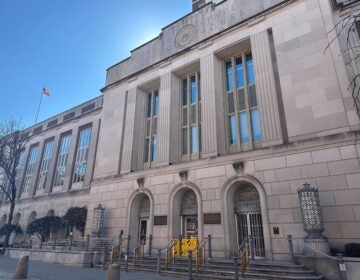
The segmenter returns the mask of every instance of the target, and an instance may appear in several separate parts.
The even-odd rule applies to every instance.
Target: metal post
[[[341,254],[337,254],[338,258],[339,269],[340,273],[340,279],[343,280],[347,280],[347,276],[346,269],[345,260],[344,262],[343,255]]]
[[[149,239],[148,250],[148,254],[151,258],[152,250],[152,241],[153,237],[151,233],[149,236]]]
[[[181,234],[179,237],[179,256],[182,256],[182,241],[183,237]]]
[[[102,251],[102,269],[104,269],[105,271],[106,267],[106,248],[104,247]]]
[[[237,280],[238,280],[239,276],[239,272],[238,259],[238,255],[239,254],[235,253],[234,258],[234,279]]]
[[[32,248],[32,239],[30,239],[29,246],[31,250]]]
[[[157,274],[160,274],[161,266],[160,268],[161,262],[161,249],[159,249],[157,255]]]
[[[127,245],[126,250],[129,255],[130,249],[130,243],[131,237],[129,234],[127,237]]]
[[[192,280],[192,251],[190,251],[192,250],[188,251],[188,280]]]
[[[43,243],[42,239],[40,239],[39,249],[42,249],[42,243]]]
[[[287,235],[288,243],[289,253],[290,259],[293,263],[294,261],[294,255],[293,248],[292,235]]]
[[[210,234],[208,236],[208,258],[211,259],[212,259],[212,249],[211,238],[212,238]],[[205,259],[205,256],[204,257]]]
[[[70,237],[69,246],[68,245],[68,250],[71,250],[72,248],[73,240],[73,236],[71,233]]]
[[[255,259],[255,254],[254,245],[253,238],[250,234],[249,239],[250,252],[251,256],[251,261],[254,261]]]
[[[87,234],[86,245],[86,251],[89,251],[90,243],[90,236],[91,235]]]
[[[55,237],[54,242],[52,248],[54,251],[56,248],[56,239]]]

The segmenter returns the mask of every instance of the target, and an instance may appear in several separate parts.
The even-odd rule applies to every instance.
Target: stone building
[[[70,206],[88,206],[87,232],[92,233],[93,209],[99,204],[105,207],[104,236],[115,237],[122,231],[132,236],[132,247],[145,236],[153,235],[153,249],[164,248],[174,236],[196,236],[201,240],[211,234],[214,256],[229,256],[247,235],[254,236],[256,257],[281,260],[288,258],[286,235],[293,234],[296,250],[301,251],[305,235],[297,191],[306,182],[319,189],[326,235],[331,247],[341,249],[345,243],[360,242],[360,164],[359,121],[348,86],[355,68],[345,64],[346,58],[342,54],[343,42],[337,40],[325,51],[333,35],[330,31],[334,25],[356,1],[300,0],[243,0],[207,1],[193,0],[193,11],[162,29],[158,37],[133,50],[130,57],[107,69],[106,83],[101,96],[28,129],[30,139],[22,161],[22,181],[15,213],[19,223],[24,227],[35,217],[45,216],[52,209],[56,215],[63,215]],[[8,205],[4,200],[0,208],[0,223],[6,220]],[[357,41],[359,35],[355,29],[353,35]]]

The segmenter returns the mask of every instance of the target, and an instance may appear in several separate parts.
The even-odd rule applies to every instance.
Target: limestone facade
[[[64,132],[71,131],[74,140],[78,137],[80,128],[91,124],[91,138],[86,174],[80,187],[72,188],[72,181],[78,141],[71,142],[67,169],[62,189],[53,192],[51,175],[42,194],[36,195],[36,178],[27,197],[20,196],[14,213],[21,213],[20,224],[25,227],[32,212],[41,218],[52,208],[56,215],[62,215],[71,206],[88,206],[87,232],[92,233],[93,210],[99,203],[105,207],[104,235],[115,238],[121,231],[132,236],[132,247],[137,243],[142,234],[153,236],[153,249],[164,248],[172,238],[186,233],[188,225],[195,225],[195,234],[201,240],[211,234],[214,256],[228,256],[236,250],[246,223],[253,225],[247,231],[261,235],[259,256],[279,260],[288,258],[286,236],[292,233],[298,253],[303,249],[304,232],[297,191],[306,181],[319,189],[325,227],[324,235],[328,237],[332,248],[340,248],[347,243],[360,241],[360,166],[359,118],[351,104],[351,94],[348,88],[350,75],[341,52],[342,42],[337,40],[325,51],[332,37],[331,29],[344,12],[335,8],[331,1],[297,0],[290,1],[228,0],[213,4],[209,3],[164,28],[157,38],[132,51],[131,57],[109,68],[102,97],[87,103],[95,105],[90,111],[30,136],[26,155],[34,144],[44,145],[47,138],[54,137],[56,148]],[[241,89],[250,97],[253,84],[256,89],[256,106],[250,98],[246,100],[247,123],[242,122]],[[184,81],[188,85],[186,93],[192,92],[194,86],[198,98],[184,104]],[[234,99],[241,112],[233,116],[229,96]],[[53,153],[49,174],[54,174],[57,153]],[[246,86],[233,89],[241,79],[238,73],[243,73]],[[0,218],[8,211],[7,202],[2,202],[0,209]],[[73,109],[77,112],[89,104],[85,104]],[[147,119],[153,125],[148,133]],[[252,115],[257,108],[259,117]],[[234,83],[229,85],[229,76]],[[149,104],[152,114],[146,109]],[[38,159],[36,169],[40,169]]]

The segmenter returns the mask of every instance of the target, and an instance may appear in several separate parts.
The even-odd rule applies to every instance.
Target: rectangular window
[[[76,183],[83,182],[85,177],[86,172],[89,149],[91,138],[91,127],[87,127],[80,130],[79,135],[78,145],[77,146],[76,159],[73,172],[73,183]]]
[[[231,147],[238,146],[237,150],[247,149],[251,148],[254,143],[261,141],[260,115],[256,96],[255,77],[253,59],[251,53],[245,53],[225,61],[226,89],[227,110],[228,120],[228,129],[229,143]],[[236,84],[236,89],[232,86]]]
[[[147,167],[151,166],[151,162],[157,161],[157,129],[159,110],[159,94],[158,90],[153,90],[147,94],[147,101],[146,108],[147,106],[146,124],[145,149],[144,161]]]
[[[51,158],[53,150],[54,141],[52,140],[45,142],[41,163],[39,175],[39,177],[37,189],[45,189],[49,168]]]
[[[60,146],[58,156],[57,164],[55,172],[54,181],[54,187],[58,187],[63,185],[64,181],[67,164],[70,150],[71,138],[71,134],[68,134],[61,137]]]
[[[190,159],[192,155],[198,154],[201,150],[201,102],[200,73],[195,73],[187,76],[182,79],[181,90],[183,98],[182,107],[182,155]]]
[[[23,193],[28,193],[31,187],[32,179],[33,176],[36,163],[38,150],[38,146],[34,146],[32,147],[31,147],[29,155],[25,173],[23,189]]]

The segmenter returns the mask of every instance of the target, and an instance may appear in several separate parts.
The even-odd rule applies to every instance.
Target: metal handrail
[[[116,258],[120,260],[121,257],[123,253],[123,243],[124,239],[122,238],[120,238],[119,243],[116,245],[112,247],[111,254],[111,258],[110,263],[113,264]]]
[[[246,271],[248,267],[249,263],[249,249],[248,238],[244,239],[238,248],[238,255],[240,259],[240,260],[241,269],[243,276]]]
[[[176,242],[175,240],[171,240],[168,244],[164,249],[163,251],[165,254],[165,270],[169,269],[168,268],[169,263],[175,261],[175,251],[174,253]]]
[[[140,241],[140,243],[132,250],[133,256],[133,266],[134,268],[138,259],[143,259],[144,255],[144,249],[145,243],[144,241]]]
[[[196,269],[196,273],[198,273],[199,266],[201,265],[205,265],[206,263],[205,252],[206,244],[208,243],[208,239],[206,238],[202,241],[201,241],[197,248],[195,250]]]

